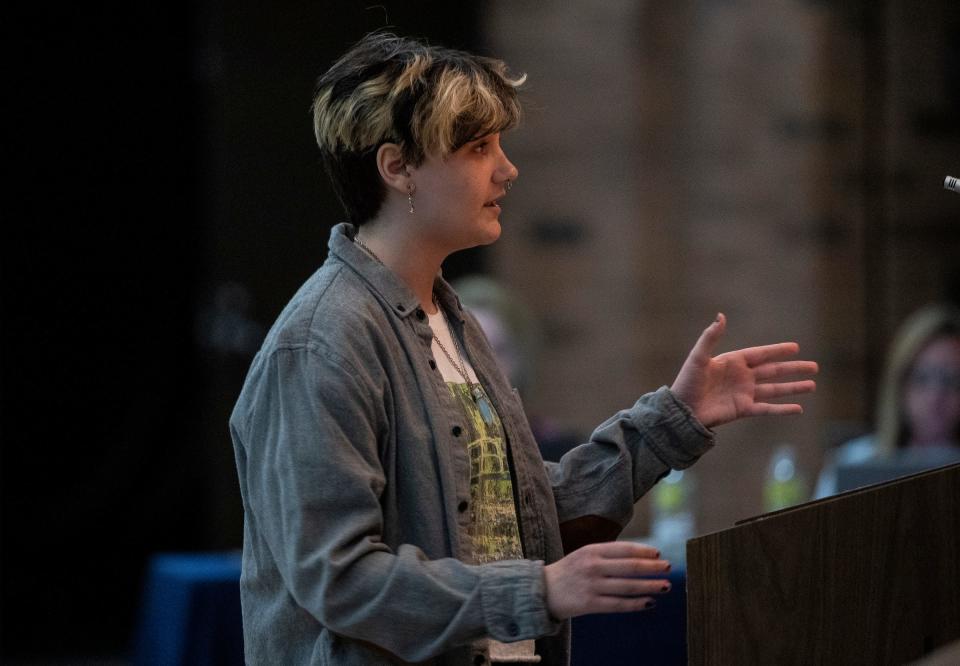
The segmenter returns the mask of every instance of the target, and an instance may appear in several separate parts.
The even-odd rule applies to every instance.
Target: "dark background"
[[[139,2],[100,6],[48,4],[7,15],[11,38],[5,150],[8,173],[2,263],[2,565],[2,655],[24,659],[123,655],[128,648],[148,555],[156,551],[236,548],[242,543],[242,513],[227,425],[230,408],[260,335],[298,285],[323,261],[329,227],[339,220],[340,208],[325,183],[313,142],[309,110],[314,80],[346,48],[368,31],[384,27],[446,45],[483,51],[477,24],[481,3],[382,2],[366,10],[365,3]],[[447,265],[448,275],[482,268],[483,256],[473,252]],[[210,333],[226,322],[226,329],[247,331],[237,339]]]

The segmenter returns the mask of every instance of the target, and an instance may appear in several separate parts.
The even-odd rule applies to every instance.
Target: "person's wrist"
[[[566,619],[558,610],[556,606],[556,593],[558,584],[557,579],[557,563],[543,566],[544,601],[544,605],[548,618],[553,622],[558,623]]]

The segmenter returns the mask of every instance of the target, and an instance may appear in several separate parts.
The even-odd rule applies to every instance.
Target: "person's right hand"
[[[665,575],[670,569],[670,563],[659,558],[659,552],[653,547],[627,541],[616,541],[586,545],[545,568],[547,608],[553,617],[560,620],[585,614],[638,611],[653,607],[654,601],[651,595],[665,593],[671,588],[667,579],[638,578],[642,576]]]

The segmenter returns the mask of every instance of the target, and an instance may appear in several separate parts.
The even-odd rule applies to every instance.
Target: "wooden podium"
[[[904,664],[920,658],[937,648],[960,639],[960,463],[746,520],[726,530],[693,539],[687,542],[687,615],[689,664]]]

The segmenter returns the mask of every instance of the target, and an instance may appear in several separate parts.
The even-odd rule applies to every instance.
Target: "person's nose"
[[[505,152],[501,150],[501,154],[502,162],[499,169],[501,179],[500,182],[513,181],[518,177],[519,172],[516,166],[510,161]]]

